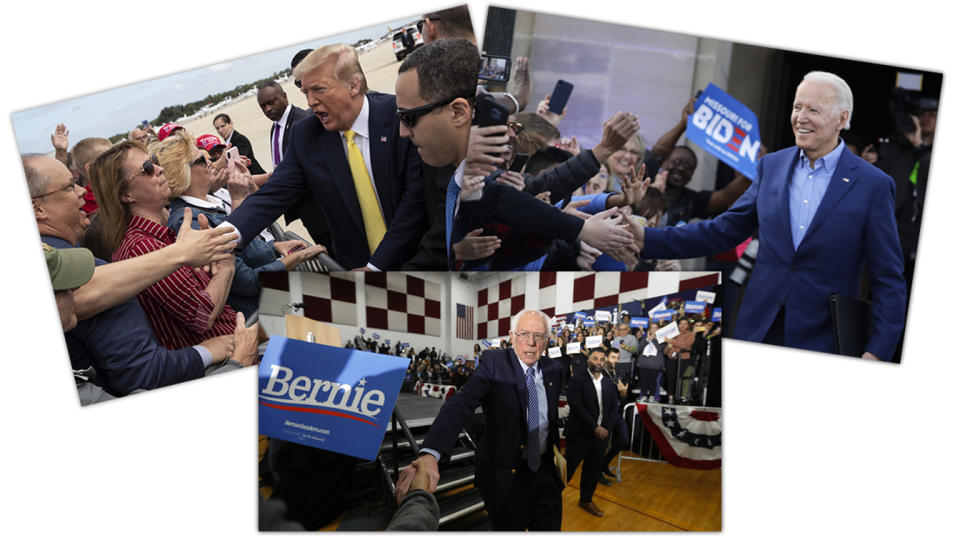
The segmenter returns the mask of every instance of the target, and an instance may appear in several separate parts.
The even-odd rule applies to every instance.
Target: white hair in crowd
[[[844,111],[848,111],[848,116],[843,129],[850,129],[853,110],[853,97],[851,89],[845,81],[840,77],[832,73],[821,71],[813,71],[808,73],[804,76],[803,82],[808,80],[827,83],[834,87],[835,91],[835,96],[833,106],[835,114],[839,115]]]

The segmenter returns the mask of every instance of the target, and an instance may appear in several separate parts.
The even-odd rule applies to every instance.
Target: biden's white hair
[[[853,110],[853,95],[851,90],[847,83],[840,77],[832,73],[823,71],[811,71],[804,76],[803,81],[814,81],[827,83],[834,87],[835,91],[835,95],[833,103],[833,107],[835,114],[839,115],[844,111],[848,111],[847,119],[843,129],[850,129]]]

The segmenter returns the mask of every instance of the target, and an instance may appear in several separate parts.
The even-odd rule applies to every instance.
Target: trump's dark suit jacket
[[[476,478],[488,511],[494,513],[499,510],[511,489],[518,468],[528,466],[522,454],[527,436],[527,427],[525,411],[526,397],[525,377],[516,354],[511,350],[486,350],[480,357],[479,366],[460,391],[446,401],[428,433],[423,446],[446,454],[454,447],[459,433],[477,408],[482,406],[486,423],[483,436],[479,443],[477,454]],[[549,425],[547,448],[558,444],[558,409],[562,368],[560,363],[542,356],[539,361],[546,393]],[[552,457],[541,465],[554,468]],[[558,486],[563,488],[558,476]]]
[[[798,248],[793,248],[789,206],[789,184],[799,156],[799,148],[791,147],[766,156],[759,161],[757,179],[730,209],[713,219],[681,227],[647,228],[643,255],[645,259],[689,258],[723,252],[739,244],[759,228],[760,251],[740,308],[733,337],[758,342],[764,340],[780,309],[784,310],[785,346],[836,353],[830,313],[830,293],[857,296],[861,267],[866,263],[872,292],[873,328],[866,350],[885,360],[890,360],[904,326],[906,285],[903,276],[903,261],[894,214],[894,182],[888,175],[844,149],[824,196]]]
[[[259,163],[254,155],[253,148],[251,143],[248,138],[239,132],[234,130],[230,138],[230,142],[231,146],[238,149],[239,154],[250,159],[251,163],[248,169],[251,174],[263,174],[266,172]]]
[[[413,253],[426,225],[420,183],[420,161],[415,147],[409,140],[400,137],[394,96],[372,92],[367,94],[369,106],[370,159],[377,191],[388,231],[375,254],[371,255],[367,243],[358,199],[340,134],[325,130],[317,117],[309,116],[294,123],[288,136],[289,142],[283,159],[267,183],[245,200],[243,204],[230,215],[228,221],[237,227],[245,241],[253,237],[306,194],[311,193],[325,215],[330,228],[331,246],[338,262],[348,268],[361,267],[370,262],[382,270],[398,269],[404,258]]]

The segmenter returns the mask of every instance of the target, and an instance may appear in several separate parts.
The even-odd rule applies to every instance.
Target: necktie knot
[[[352,144],[354,141],[355,132],[352,130],[347,130],[343,132],[343,133],[347,141],[347,142]]]

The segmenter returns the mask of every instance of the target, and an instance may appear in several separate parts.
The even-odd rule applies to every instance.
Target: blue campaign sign
[[[574,314],[574,318],[577,319],[581,320],[586,318],[587,316],[587,314],[583,312],[577,312]]]
[[[630,326],[634,328],[645,328],[650,326],[650,319],[643,317],[630,317]]]
[[[361,335],[364,335],[365,333],[365,328],[360,328],[360,330],[359,330]]]
[[[720,322],[722,319],[722,308],[720,307],[715,307],[713,310],[711,320],[716,322]]]
[[[380,335],[377,333],[373,333],[372,335],[373,339],[378,340],[380,339]]]
[[[388,339],[386,340],[384,340],[384,342],[386,345],[390,345],[391,341]]]
[[[408,342],[403,342],[402,344],[401,342],[401,347],[405,349],[410,347],[410,343]]]
[[[704,313],[706,306],[706,302],[686,301],[684,305],[685,311],[687,313]]]
[[[595,325],[595,321],[593,317],[591,316],[587,316],[583,321],[583,325],[586,327],[592,327]]]
[[[761,143],[757,117],[751,110],[710,82],[694,105],[694,113],[688,117],[686,135],[688,140],[697,144],[738,171],[751,180],[756,178],[756,164]]]
[[[669,310],[664,310],[653,313],[651,317],[655,321],[659,321],[666,320],[672,318],[676,311],[672,309],[667,309]]]
[[[649,324],[649,319],[644,317],[632,317],[630,320],[630,326],[635,328],[638,327],[644,328],[648,328]]]
[[[484,347],[489,349],[491,347],[491,343],[489,340],[485,339],[484,339],[480,341],[482,342],[481,343]]]
[[[272,335],[259,368],[259,433],[269,436],[370,460],[376,457],[390,419],[410,359],[311,343]]]

